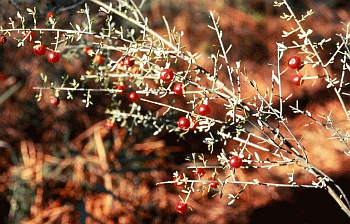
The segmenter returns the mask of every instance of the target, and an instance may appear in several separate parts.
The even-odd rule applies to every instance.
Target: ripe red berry
[[[301,86],[304,82],[304,80],[302,80],[302,77],[298,75],[296,75],[292,78],[291,83],[294,84],[296,86]]]
[[[119,90],[117,93],[124,93],[126,91],[126,87],[121,81],[119,84],[118,82],[115,86],[116,89]]]
[[[180,214],[185,214],[188,208],[188,207],[187,203],[180,201],[179,201],[175,204],[175,208],[176,212],[178,212]]]
[[[178,187],[179,186],[183,186],[185,183],[182,181],[180,181],[184,179],[183,178],[180,174],[178,177],[174,177],[173,180],[174,181],[177,181],[175,182],[174,182],[174,186]]]
[[[61,100],[57,97],[53,97],[50,99],[50,103],[52,106],[56,106],[59,105],[60,101]]]
[[[50,51],[47,55],[47,60],[52,63],[57,63],[60,59],[60,53],[55,51]]]
[[[186,91],[186,87],[184,87],[182,83],[178,82],[174,84],[173,90],[176,95],[183,96],[184,91]]]
[[[7,39],[5,35],[1,35],[0,38],[0,44],[5,44],[7,41]]]
[[[213,189],[217,189],[219,184],[218,181],[213,181],[209,183],[210,188]]]
[[[205,170],[202,168],[195,168],[197,169],[193,171],[195,176],[199,177],[203,177],[205,174]]]
[[[50,12],[52,11],[48,12],[46,15],[46,18],[49,19],[50,17],[54,17],[55,16],[54,12]]]
[[[40,44],[41,45],[37,45],[33,47],[34,51],[34,55],[35,54],[39,56],[41,56],[45,54],[46,52],[46,47],[44,45]]]
[[[182,130],[186,130],[190,127],[191,123],[191,121],[186,117],[181,117],[177,122],[178,127]]]
[[[197,109],[197,113],[202,116],[206,116],[210,114],[211,112],[211,110],[209,106],[205,104],[202,104],[198,106]]]
[[[130,92],[128,96],[128,99],[132,102],[137,102],[139,100],[139,96],[138,93],[134,92]]]
[[[106,127],[111,130],[112,128],[113,130],[116,126],[116,123],[111,121],[111,120],[108,119],[105,124]]]
[[[95,63],[99,64],[97,65],[102,65],[104,62],[104,56],[100,54],[96,54],[94,58]]]
[[[27,41],[31,41],[34,40],[35,35],[34,32],[31,31],[22,35],[23,36],[23,40]]]
[[[83,53],[87,55],[89,54],[89,52],[93,49],[91,47],[87,46],[86,45],[83,49]]]
[[[160,79],[161,79],[165,82],[171,82],[173,80],[174,76],[174,72],[170,69],[163,69],[160,74]]]
[[[125,67],[130,67],[134,65],[135,61],[135,58],[131,56],[126,56],[128,57],[125,57],[123,61],[123,65],[127,66]]]
[[[298,69],[301,65],[301,60],[299,56],[292,56],[288,61],[288,66],[292,69]]]
[[[231,158],[230,156],[228,163],[231,168],[240,168],[243,162],[242,163],[242,158],[241,158],[237,156],[232,156]]]

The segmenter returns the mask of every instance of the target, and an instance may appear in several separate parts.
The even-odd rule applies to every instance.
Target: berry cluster
[[[266,96],[260,93],[254,80],[249,79],[245,70],[240,70],[240,63],[236,62],[235,66],[230,64],[226,54],[229,50],[222,45],[217,54],[210,56],[215,65],[215,72],[209,72],[196,63],[196,54],[182,52],[181,46],[174,45],[178,36],[169,29],[169,38],[165,39],[153,31],[146,25],[134,20],[137,26],[144,28],[142,37],[134,38],[134,33],[129,30],[118,30],[111,22],[99,32],[95,32],[92,27],[93,21],[87,16],[86,26],[82,29],[79,24],[71,30],[57,29],[27,29],[23,27],[14,31],[23,33],[22,38],[18,38],[19,46],[34,41],[33,53],[38,56],[46,56],[47,61],[54,64],[59,62],[61,58],[68,58],[81,54],[86,59],[90,60],[90,70],[81,77],[82,85],[75,80],[58,86],[54,82],[47,88],[46,77],[42,77],[45,86],[39,90],[47,89],[55,92],[55,97],[50,97],[50,103],[54,108],[60,104],[59,91],[84,91],[86,98],[83,102],[89,107],[90,93],[100,91],[109,96],[112,102],[105,113],[111,115],[105,122],[105,128],[111,130],[117,128],[117,122],[132,132],[134,127],[142,124],[155,135],[164,131],[175,132],[181,137],[201,132],[207,136],[203,141],[212,153],[218,142],[223,145],[216,156],[218,164],[208,165],[203,155],[197,156],[194,152],[189,160],[195,165],[188,167],[192,172],[173,175],[173,181],[167,181],[187,193],[186,199],[175,202],[175,211],[184,215],[189,208],[188,198],[192,192],[212,192],[222,193],[224,187],[230,184],[237,184],[241,190],[235,195],[229,195],[233,202],[248,185],[269,185],[256,180],[244,182],[234,175],[246,168],[268,168],[282,166],[303,164],[301,168],[315,175],[320,182],[311,187],[326,186],[329,179],[326,175],[315,169],[306,157],[306,153],[298,140],[289,129],[282,107],[285,103],[281,87],[278,95],[279,107],[275,107],[276,91],[266,91]],[[311,78],[300,73],[306,64],[320,65],[320,61],[314,61],[318,52],[309,53],[304,45],[313,43],[305,40],[303,45],[293,46],[304,52],[308,61],[304,61],[298,56],[290,57],[284,71],[278,71],[279,76],[285,72],[295,72],[291,80],[292,85],[299,86],[304,85],[304,80]],[[139,101],[167,108],[160,116],[152,110],[146,114],[141,108]],[[244,81],[249,82],[257,93],[251,101],[241,96]],[[42,35],[46,32],[58,32],[53,47],[44,44]],[[117,7],[108,9],[101,7],[100,11],[107,15],[106,22],[110,22],[113,17],[109,17]],[[213,25],[209,27],[216,31],[221,42],[221,32],[214,16],[211,14]],[[275,161],[260,159],[259,150],[270,153]],[[54,26],[56,19],[54,12],[48,12],[45,18]],[[230,83],[225,81],[220,69],[223,65],[227,67]],[[7,32],[15,32],[10,29],[1,31],[5,34],[0,36],[0,44],[7,43]],[[129,99],[127,104],[131,109],[121,110],[122,97]],[[330,86],[336,87],[337,82],[332,80],[330,75],[326,74]],[[188,110],[176,105],[176,100],[184,101]],[[58,46],[69,45],[75,41],[79,43],[63,50]],[[218,169],[230,173],[223,178],[219,174]],[[344,141],[348,138],[335,131],[335,135]],[[225,147],[236,147],[228,156]],[[298,185],[291,180],[290,183],[281,185],[294,187]],[[238,142],[237,146],[228,145],[230,140]],[[121,10],[115,14],[129,16]],[[285,130],[279,127],[284,127],[288,131],[287,135],[282,134]],[[220,101],[225,103],[220,104],[220,108],[214,104]],[[303,113],[298,107],[293,112]],[[338,99],[342,100],[341,93],[337,92]],[[303,30],[299,27],[291,33]],[[309,38],[302,32],[301,38]],[[217,112],[224,111],[222,118]],[[40,30],[40,38],[35,36]],[[285,17],[294,20],[295,16]],[[95,81],[92,85],[87,79]],[[88,14],[88,5],[84,13]],[[302,20],[296,20],[298,26]],[[0,75],[0,81],[6,78]],[[339,91],[344,87],[340,84]],[[202,164],[197,163],[199,158]],[[226,63],[221,63],[224,59]],[[345,103],[341,101],[345,108]]]
[[[181,117],[177,120],[177,126],[181,131],[197,130],[199,123],[201,117],[206,117],[211,114],[211,107],[203,100],[196,107],[192,113]],[[171,68],[167,67],[160,71],[158,78],[161,82],[166,84],[171,83],[173,94],[180,96],[185,96],[187,87],[186,89],[187,82],[183,82],[176,79],[176,73]],[[128,71],[134,74],[138,74],[138,68],[134,66],[136,61],[134,57],[129,55],[126,55],[117,62],[117,69],[123,72]],[[83,54],[93,57],[93,64],[97,66],[101,66],[105,65],[105,54],[99,50],[95,50],[90,46],[85,46],[82,50]],[[127,97],[130,102],[134,103],[139,101],[140,97],[137,91],[132,90],[128,91],[128,88],[123,81],[119,81],[115,85],[116,94],[123,94],[127,91]],[[235,156],[231,156],[227,161],[228,167],[231,169],[239,169],[243,163],[242,158]],[[297,56],[292,56],[288,62],[288,66],[292,69],[301,69],[301,59]],[[50,51],[47,55],[47,60],[51,63],[57,63],[60,61],[61,55],[58,51]],[[34,53],[35,55],[42,56],[46,54],[47,48],[44,44],[40,43],[33,47]],[[186,213],[188,206],[186,201],[178,201],[175,206],[175,210],[180,214]],[[173,178],[174,185],[178,187],[184,186],[188,178],[184,175],[179,175]],[[193,170],[194,177],[201,179],[206,175],[206,171],[203,167],[198,167]],[[106,120],[105,124],[106,128],[111,130],[117,127],[115,119],[111,118]],[[213,178],[213,179],[206,182],[208,189],[217,189],[219,186],[219,182]],[[32,41],[36,38],[34,32],[30,31],[23,35],[23,41]],[[59,105],[60,101],[59,97],[52,97],[50,100],[51,105],[55,106]],[[293,84],[297,85],[297,84],[301,85],[303,81],[299,75],[299,79],[293,78]],[[0,43],[6,43],[6,38],[3,34],[0,38]],[[49,19],[55,16],[53,12],[49,12],[46,17]]]
[[[291,69],[295,69],[299,70],[303,67],[302,62],[299,56],[292,56],[288,61],[288,65]],[[291,80],[291,83],[296,86],[301,86],[304,82],[301,75],[299,74],[296,75],[295,74]]]
[[[54,64],[55,63],[59,62],[61,55],[58,51],[50,51],[47,55],[47,61]],[[47,47],[41,43],[42,44],[35,45],[33,48],[34,54],[40,56],[46,55],[45,54],[47,50]],[[29,31],[29,32],[23,34],[23,41],[32,41],[35,39],[35,35],[33,31]]]

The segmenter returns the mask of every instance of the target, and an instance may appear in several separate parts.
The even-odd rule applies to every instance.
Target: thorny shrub
[[[154,135],[166,132],[176,132],[180,138],[185,138],[190,131],[196,134],[202,133],[203,141],[208,146],[208,153],[215,155],[218,160],[208,162],[204,154],[193,153],[187,160],[193,164],[188,167],[190,172],[179,170],[161,184],[173,184],[184,193],[174,207],[181,214],[191,211],[191,205],[188,201],[192,194],[199,192],[213,191],[215,196],[227,196],[229,205],[235,202],[249,186],[260,185],[265,187],[326,189],[346,214],[350,217],[349,201],[337,183],[320,168],[312,164],[315,159],[309,156],[301,138],[296,136],[286,114],[291,111],[308,119],[307,125],[318,125],[331,132],[330,138],[341,142],[341,148],[336,149],[350,156],[350,149],[348,145],[349,131],[342,126],[338,128],[333,120],[332,110],[320,115],[299,108],[298,101],[290,102],[293,93],[285,93],[284,86],[294,85],[293,90],[297,92],[301,85],[309,85],[311,89],[315,81],[327,83],[325,88],[332,89],[343,111],[336,111],[345,115],[345,123],[350,121],[350,113],[346,99],[350,96],[349,87],[349,30],[350,24],[344,24],[344,33],[339,33],[335,50],[327,60],[321,58],[319,53],[331,39],[323,39],[317,42],[310,38],[313,31],[302,24],[313,14],[312,9],[298,19],[286,0],[274,3],[275,7],[283,8],[284,12],[281,18],[291,25],[291,29],[282,31],[282,38],[293,38],[292,44],[277,43],[277,61],[271,65],[270,88],[260,89],[258,83],[250,78],[249,71],[242,67],[240,61],[231,61],[227,55],[232,46],[225,46],[218,16],[212,11],[209,16],[213,24],[208,24],[209,29],[217,35],[217,42],[213,43],[216,52],[210,56],[212,63],[210,70],[197,63],[200,55],[183,50],[181,43],[183,33],[171,28],[164,18],[168,33],[165,37],[151,29],[141,10],[133,1],[119,1],[107,4],[97,0],[90,1],[100,6],[100,12],[105,15],[105,23],[99,31],[95,31],[87,3],[78,12],[86,17],[81,24],[72,24],[72,29],[55,28],[59,22],[53,13],[47,16],[47,28],[37,27],[37,8],[26,9],[33,19],[33,26],[27,28],[24,16],[18,13],[16,19],[10,18],[9,25],[2,25],[0,32],[0,43],[4,44],[12,38],[18,42],[17,46],[22,47],[29,41],[35,41],[34,53],[39,56],[47,54],[47,61],[53,63],[67,63],[73,56],[86,54],[92,59],[90,69],[78,80],[65,75],[60,82],[51,80],[50,74],[41,74],[42,85],[36,87],[38,101],[47,93],[52,92],[51,104],[56,107],[65,100],[72,100],[77,92],[83,92],[86,107],[93,106],[92,93],[102,92],[113,101],[105,112],[108,117],[106,127],[111,130],[118,125],[127,129],[132,136],[135,127],[147,127],[152,129]],[[267,182],[259,176],[254,178],[241,180],[242,170],[267,170],[285,168],[289,170],[279,183]],[[113,19],[115,15],[133,24],[136,28],[117,27]],[[143,107],[148,103],[167,109],[161,114],[152,111],[144,112]],[[293,177],[307,172],[313,176],[303,183],[298,183]],[[343,71],[334,75],[329,66],[336,61],[342,64]],[[182,98],[187,101],[188,107],[178,108],[174,102]],[[309,75],[311,69],[318,69],[318,75]],[[54,34],[56,38],[47,40],[47,34]],[[332,148],[324,148],[329,153],[336,153]],[[218,111],[224,111],[224,116],[219,116]]]

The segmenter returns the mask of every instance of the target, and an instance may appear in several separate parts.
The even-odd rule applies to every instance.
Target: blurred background
[[[24,47],[17,48],[17,41],[8,36],[8,43],[0,45],[0,135],[0,201],[2,209],[0,213],[0,223],[197,223],[324,223],[337,221],[344,224],[348,219],[326,191],[250,186],[233,205],[229,206],[227,196],[221,199],[212,192],[193,194],[188,203],[192,210],[183,215],[178,215],[173,208],[182,190],[172,184],[155,186],[159,182],[172,180],[173,171],[181,171],[193,176],[187,168],[188,164],[185,158],[193,152],[205,153],[209,161],[215,161],[216,154],[209,155],[206,145],[200,140],[205,134],[188,133],[183,140],[177,141],[178,135],[165,133],[155,136],[147,128],[137,127],[131,137],[124,128],[118,127],[111,131],[104,127],[106,119],[105,110],[111,103],[110,98],[101,92],[92,94],[93,105],[87,108],[82,102],[83,96],[76,93],[74,100],[62,99],[59,107],[51,107],[50,102],[53,91],[45,91],[41,101],[36,100],[37,91],[32,88],[41,85],[40,73],[48,75],[50,80],[60,82],[61,76],[66,74],[77,79],[89,69],[92,59],[78,51],[70,60],[63,59],[54,65],[47,62],[45,57],[34,56],[32,49],[34,42],[26,42]],[[167,35],[163,15],[171,26],[184,33],[182,45],[186,46],[185,50],[202,55],[197,62],[206,69],[213,70],[209,56],[217,52],[218,40],[215,32],[207,27],[213,24],[209,17],[210,10],[220,19],[220,26],[223,32],[223,42],[225,46],[233,45],[228,57],[233,64],[237,61],[242,61],[242,66],[246,67],[250,78],[256,80],[261,89],[270,88],[272,64],[277,64],[277,41],[289,45],[297,38],[281,38],[282,30],[289,30],[294,24],[281,21],[282,9],[273,7],[273,0],[241,0],[197,1],[175,0],[171,1],[153,0],[143,4],[142,12],[149,20],[149,27],[162,34]],[[290,113],[289,122],[298,137],[305,136],[305,144],[312,162],[336,180],[349,196],[349,161],[336,141],[329,142],[330,133],[316,126],[304,126],[308,119]],[[325,61],[331,57],[330,52],[334,52],[337,40],[335,34],[342,32],[349,20],[350,7],[347,1],[296,0],[288,2],[298,17],[313,8],[315,14],[304,23],[304,27],[313,30],[312,39],[318,41],[332,37],[336,40],[325,45],[321,55]],[[0,25],[8,29],[9,18],[15,18],[18,10],[24,17],[27,8],[36,6],[39,14],[38,26],[45,27],[47,12],[52,11],[56,14],[57,27],[69,29],[71,23],[81,23],[82,17],[75,12],[82,6],[81,1],[34,1],[1,0],[0,5]],[[341,108],[336,101],[336,96],[325,88],[326,83],[321,81],[306,81],[300,88],[288,84],[290,76],[285,74],[284,96],[294,93],[289,102],[299,101],[300,109],[307,109],[315,114],[327,114],[330,110],[337,111]],[[266,180],[278,182],[284,181],[286,170],[272,170],[262,175]],[[96,15],[96,27],[104,20],[99,17],[98,6],[88,2],[92,15]],[[346,128],[343,115],[334,112],[338,127]],[[299,53],[291,50],[285,53],[280,63],[286,63],[289,56]],[[259,171],[241,171],[240,176],[248,181],[252,173]],[[341,72],[341,63],[333,63],[331,69],[333,73]],[[309,67],[308,71],[311,76],[319,74],[320,70]],[[49,33],[42,41],[47,44],[53,42]],[[299,180],[306,183],[309,176],[300,174]],[[26,23],[30,28],[33,20],[26,14]],[[127,27],[131,25],[116,18],[117,23]],[[250,96],[254,93],[247,90],[244,94]],[[77,49],[85,47],[83,42]]]

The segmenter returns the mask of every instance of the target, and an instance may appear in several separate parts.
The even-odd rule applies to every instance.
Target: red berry
[[[301,65],[301,60],[299,56],[292,56],[288,61],[288,66],[292,69],[298,69]]]
[[[57,63],[60,59],[60,53],[55,51],[50,51],[47,55],[47,60],[52,63]]]
[[[170,69],[163,69],[160,74],[160,79],[161,79],[165,82],[171,82],[173,80],[174,76],[174,72]]]
[[[89,52],[93,49],[91,47],[87,46],[86,45],[83,49],[83,53],[87,55],[89,54]]]
[[[139,96],[138,93],[134,92],[130,92],[128,96],[128,99],[132,102],[137,102],[139,100]]]
[[[174,177],[173,180],[174,181],[177,181],[175,182],[174,182],[174,186],[178,187],[179,186],[183,186],[185,183],[182,181],[180,181],[184,178],[183,177],[179,175],[178,177]]]
[[[53,97],[50,99],[50,103],[52,106],[56,106],[59,105],[60,101],[61,100],[57,97]]]
[[[202,168],[197,168],[195,169],[197,170],[193,171],[195,176],[199,177],[203,177],[205,174],[205,170]]]
[[[50,17],[54,17],[55,16],[54,12],[49,12],[46,14],[46,18],[49,19]]]
[[[22,35],[24,40],[26,41],[30,41],[34,40],[35,35],[34,32],[31,31]]]
[[[7,39],[5,35],[1,35],[0,38],[0,44],[5,44],[7,41]]]
[[[110,129],[110,130],[115,128],[116,127],[116,123],[111,121],[111,120],[108,119],[106,122],[105,126],[109,129]]]
[[[186,117],[181,117],[177,122],[178,127],[182,130],[186,130],[190,127],[191,123],[191,121]]]
[[[205,104],[202,104],[198,106],[197,109],[197,113],[202,116],[206,116],[210,114],[211,112],[211,110],[209,106]]]
[[[116,89],[119,90],[117,93],[124,93],[126,89],[126,86],[122,83],[117,83],[115,86]]]
[[[100,54],[96,54],[94,58],[95,63],[99,64],[97,65],[102,65],[104,62],[104,56]]]
[[[240,168],[243,162],[242,163],[242,158],[241,158],[237,156],[233,156],[229,159],[228,163],[231,168]]]
[[[218,181],[213,181],[209,183],[210,188],[213,189],[217,189],[219,184]]]
[[[186,91],[186,87],[184,87],[182,83],[178,82],[174,84],[173,90],[176,95],[183,96],[184,91]]]
[[[180,201],[179,201],[175,204],[175,208],[176,212],[178,212],[180,214],[185,214],[188,208],[188,207],[187,203]]]
[[[126,67],[130,67],[134,65],[135,61],[135,58],[130,56],[128,56],[124,58],[123,63]]]
[[[34,51],[34,55],[35,54],[39,56],[41,56],[45,54],[46,52],[46,47],[43,45],[37,45],[33,47]]]
[[[304,80],[302,80],[302,77],[298,75],[296,75],[292,78],[291,83],[294,84],[296,86],[301,86],[304,82]]]

